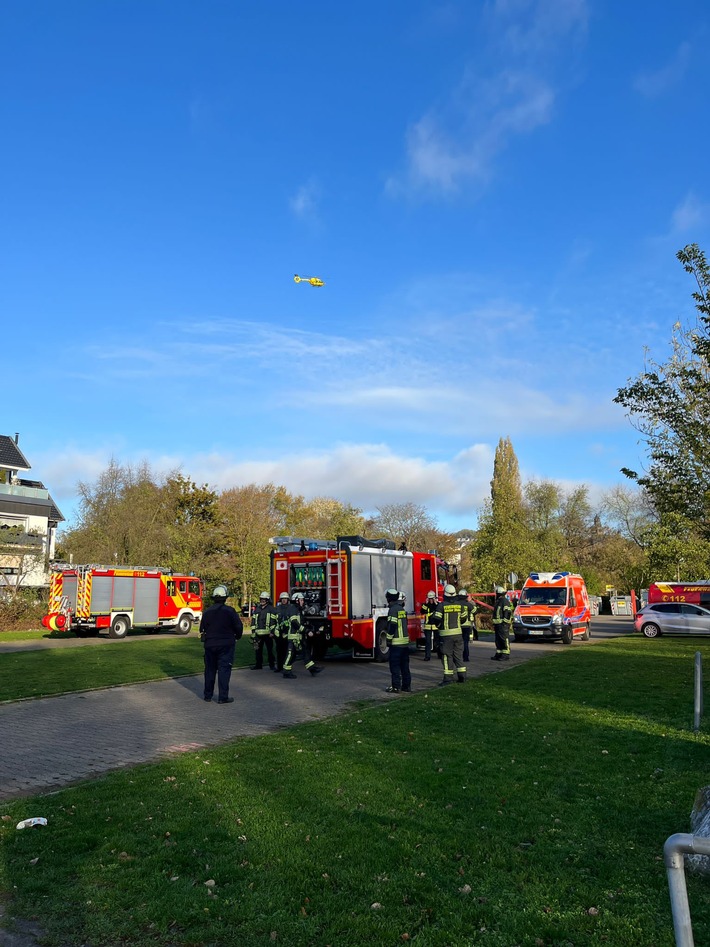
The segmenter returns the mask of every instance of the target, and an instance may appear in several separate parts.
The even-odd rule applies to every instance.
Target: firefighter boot
[[[297,675],[290,671],[284,671],[283,673],[283,677],[289,679],[296,679]]]
[[[312,676],[315,676],[320,673],[323,669],[319,667],[314,666],[309,669],[309,670]]]

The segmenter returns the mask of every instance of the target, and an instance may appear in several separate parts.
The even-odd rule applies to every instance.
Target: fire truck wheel
[[[388,661],[389,655],[389,647],[386,638],[387,627],[386,620],[380,619],[377,624],[376,629],[375,660],[379,662],[384,662]]]
[[[117,615],[114,619],[108,633],[110,638],[118,639],[125,638],[130,627],[130,621],[126,615]]]
[[[192,621],[188,615],[182,615],[175,627],[175,632],[180,635],[184,635],[188,634],[191,630],[192,626]]]

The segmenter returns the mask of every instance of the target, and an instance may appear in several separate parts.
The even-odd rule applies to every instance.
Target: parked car
[[[688,635],[710,635],[710,610],[695,604],[681,603],[659,602],[646,605],[637,612],[634,621],[634,628],[648,638],[655,638],[661,635],[671,634]]]

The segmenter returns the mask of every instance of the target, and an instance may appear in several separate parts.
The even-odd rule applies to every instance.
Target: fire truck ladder
[[[343,610],[341,590],[342,582],[342,567],[343,563],[341,557],[332,559],[328,559],[326,563],[326,601],[328,614],[340,616],[343,615]]]

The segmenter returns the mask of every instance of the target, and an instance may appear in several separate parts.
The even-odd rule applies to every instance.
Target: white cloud
[[[684,199],[674,210],[672,216],[672,231],[676,234],[683,234],[696,229],[705,225],[710,217],[710,205],[701,201],[694,193],[689,192]]]
[[[450,195],[465,184],[483,185],[492,175],[494,161],[517,137],[528,134],[551,121],[556,97],[555,88],[549,76],[561,51],[569,49],[575,37],[583,35],[586,27],[587,0],[496,0],[486,9],[486,17],[498,55],[495,69],[483,73],[480,66],[466,70],[457,88],[452,91],[448,100],[438,103],[410,126],[406,133],[406,164],[404,170],[387,178],[386,189],[393,197],[412,193]]]
[[[292,212],[298,218],[312,222],[319,222],[319,204],[321,197],[321,189],[315,179],[311,179],[305,184],[300,186],[295,193],[289,200],[289,205]]]
[[[207,483],[219,490],[252,483],[284,485],[290,492],[310,498],[325,495],[353,504],[369,514],[385,503],[414,502],[426,506],[436,517],[465,517],[471,524],[478,508],[489,493],[494,450],[487,444],[475,444],[447,459],[435,460],[394,450],[387,445],[374,443],[341,443],[328,450],[286,453],[259,460],[239,460],[233,454],[219,452],[169,456],[145,452],[139,456],[118,453],[111,449],[82,451],[77,448],[35,459],[57,502],[70,501],[64,513],[73,511],[77,496],[76,485],[79,481],[92,482],[107,466],[112,456],[119,464],[147,461],[156,475],[164,475],[179,468],[198,483]]]
[[[690,43],[684,41],[675,52],[669,62],[657,70],[643,72],[636,76],[633,82],[634,89],[643,95],[650,98],[658,97],[681,82],[686,72],[690,60],[692,48]]]

